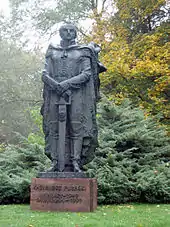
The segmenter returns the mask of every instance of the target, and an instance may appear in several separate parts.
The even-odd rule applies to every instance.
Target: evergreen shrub
[[[9,145],[5,147],[0,153],[0,204],[23,203],[29,202],[29,190],[32,177],[36,177],[37,173],[47,168],[48,162],[47,158],[44,154],[43,147],[37,144],[29,144],[27,140],[17,145]]]
[[[163,202],[170,202],[170,169],[169,167],[170,151],[169,137],[166,135],[166,131],[161,127],[152,119],[149,117],[145,116],[144,112],[138,108],[133,108],[130,102],[127,100],[119,106],[106,100],[105,100],[99,104],[97,117],[99,129],[99,146],[96,152],[94,160],[86,166],[89,177],[97,177],[98,181],[98,194],[99,203],[111,204],[112,203],[139,202],[148,202],[152,203]]]

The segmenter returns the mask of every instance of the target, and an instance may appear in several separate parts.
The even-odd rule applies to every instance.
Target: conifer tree
[[[34,143],[30,144],[26,138],[21,137],[20,143],[16,145],[7,145],[9,146],[1,145],[0,148],[0,204],[22,203],[29,202],[29,198],[30,194],[29,191],[31,180],[31,178],[36,177],[37,173],[47,168],[49,162],[43,151],[43,147],[39,144]]]
[[[122,203],[131,201],[150,202],[165,202],[170,201],[170,170],[168,161],[170,160],[170,148],[169,139],[166,135],[164,128],[160,127],[154,120],[149,117],[145,117],[143,111],[138,108],[132,108],[130,101],[125,101],[122,105],[118,106],[105,100],[100,103],[98,115],[99,135],[99,148],[97,149],[95,158],[88,166],[88,172],[90,176],[98,178],[99,202],[106,203]]]

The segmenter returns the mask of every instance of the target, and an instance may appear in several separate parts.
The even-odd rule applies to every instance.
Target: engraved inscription
[[[33,190],[38,191],[62,191],[62,185],[55,185],[49,186],[51,185],[44,185],[38,184],[33,186]]]
[[[78,191],[76,192],[86,191],[86,187],[81,185],[71,185],[67,186],[63,185],[44,185],[38,184],[33,186],[33,190],[38,191],[62,191],[67,192],[71,191],[75,192]]]
[[[82,203],[82,199],[81,199],[79,194],[75,194],[75,193],[84,192],[86,191],[86,187],[82,185],[47,185],[35,184],[37,185],[32,185],[32,189],[35,191],[41,192],[36,199],[36,202],[39,203],[47,203],[45,204],[52,203],[71,203],[73,204]]]
[[[75,204],[78,203],[82,203],[82,199],[81,198],[80,199],[78,194],[53,194],[45,193],[41,195],[36,200],[37,203],[71,203]]]
[[[86,190],[85,186],[79,185],[73,185],[69,186],[64,186],[63,191],[78,191],[78,192],[82,191],[86,191]]]

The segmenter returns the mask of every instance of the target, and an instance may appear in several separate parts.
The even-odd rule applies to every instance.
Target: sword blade
[[[67,118],[66,113],[67,115],[66,109],[66,105],[62,104],[63,105],[59,105],[59,137],[58,146],[59,144],[58,151],[58,168],[61,173],[64,170],[65,166],[65,149],[66,127],[66,120]],[[63,115],[63,120],[62,118]]]

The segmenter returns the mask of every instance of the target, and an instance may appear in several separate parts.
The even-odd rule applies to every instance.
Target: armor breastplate
[[[81,63],[80,65],[81,59],[81,51],[76,49],[65,49],[67,50],[61,49],[54,49],[51,57],[52,59],[52,63],[53,71],[52,76],[56,81],[60,82],[77,75],[81,72]]]

